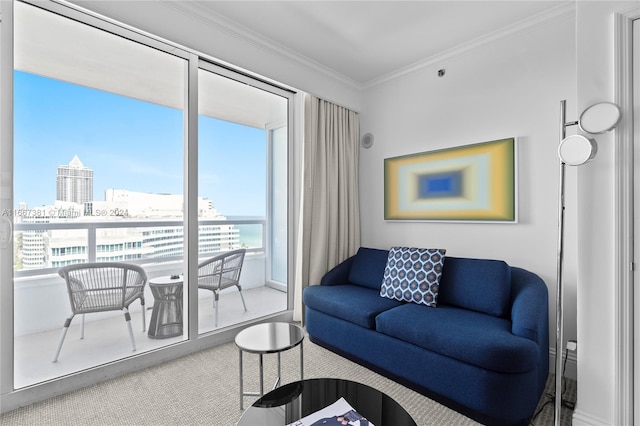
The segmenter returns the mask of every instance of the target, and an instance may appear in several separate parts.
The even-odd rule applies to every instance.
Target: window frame
[[[197,181],[198,176],[197,139],[198,106],[197,101],[197,70],[201,67],[227,77],[288,98],[287,125],[288,148],[287,171],[287,252],[287,310],[253,321],[293,321],[293,245],[297,228],[292,220],[297,198],[294,192],[295,159],[294,128],[295,110],[299,97],[295,91],[222,63],[210,56],[146,33],[70,4],[63,4],[53,1],[19,0],[25,3],[151,47],[186,60],[188,64],[184,128],[184,148],[185,152],[184,177],[185,211],[184,219],[185,233],[185,279],[197,275],[198,252]],[[0,411],[5,412],[18,407],[87,386],[108,378],[113,378],[227,342],[233,339],[239,328],[251,325],[247,323],[205,334],[198,334],[197,280],[191,280],[186,296],[189,305],[188,316],[185,321],[186,340],[151,352],[142,353],[87,370],[20,389],[14,390],[13,297],[13,245],[11,240],[4,247],[0,237],[0,283],[12,283],[0,287]],[[0,209],[13,209],[13,163],[13,23],[14,1],[0,1],[0,148]],[[11,226],[11,217],[4,221],[0,217],[0,226]],[[268,239],[264,249],[268,252]]]

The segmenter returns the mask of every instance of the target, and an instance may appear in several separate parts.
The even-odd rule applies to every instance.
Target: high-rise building
[[[71,202],[82,204],[89,202],[93,200],[93,170],[84,166],[76,154],[69,164],[59,166],[57,170],[56,187],[56,200]]]
[[[184,254],[183,196],[179,194],[161,194],[140,192],[118,189],[106,189],[104,201],[86,202],[83,211],[60,203],[45,210],[53,214],[47,221],[51,224],[51,229],[44,231],[27,231],[29,238],[23,237],[23,269],[55,268],[90,261],[104,262],[125,261],[142,262],[160,259],[179,260]],[[232,223],[225,223],[227,219],[214,208],[211,200],[198,196],[198,216],[199,220],[198,251],[202,256],[240,248],[240,230]],[[81,223],[89,220],[96,223],[110,222],[111,227],[94,229],[95,256],[91,259],[87,227],[79,225],[78,229],[56,229],[56,223],[71,221]],[[127,222],[121,227],[117,226],[117,222]],[[28,218],[31,222],[37,219]]]

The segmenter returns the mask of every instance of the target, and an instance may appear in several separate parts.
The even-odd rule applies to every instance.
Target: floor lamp
[[[573,166],[579,166],[594,158],[597,152],[597,145],[594,139],[577,134],[566,137],[566,127],[577,125],[581,131],[591,134],[601,134],[612,130],[620,120],[621,114],[620,108],[613,103],[603,102],[595,104],[587,108],[581,115],[579,121],[566,122],[566,100],[562,100],[560,107],[560,141],[558,149],[558,155],[560,159],[560,179],[558,237],[557,268],[556,321],[555,408],[555,425],[560,426],[562,399],[562,372],[563,366],[562,359],[564,334],[563,329],[563,252],[564,248],[565,178],[565,171],[566,165]]]

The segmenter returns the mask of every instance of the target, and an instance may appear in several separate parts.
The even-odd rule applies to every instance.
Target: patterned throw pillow
[[[429,249],[402,247],[392,247],[389,253],[380,293],[382,297],[421,304],[433,307],[437,306],[437,300],[440,278],[442,273],[446,249]]]

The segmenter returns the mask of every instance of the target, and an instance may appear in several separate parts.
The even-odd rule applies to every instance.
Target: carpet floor
[[[99,425],[196,425],[234,426],[240,417],[238,389],[238,352],[233,341],[225,344],[127,375],[11,411],[0,416],[0,425],[63,425],[74,424],[86,426]],[[304,378],[333,377],[357,381],[379,389],[400,403],[420,426],[439,425],[478,425],[474,421],[405,387],[304,339]],[[553,387],[553,377],[551,377],[538,407],[540,412],[532,421],[533,425],[553,425],[554,403],[549,402]],[[299,348],[282,353],[282,383],[299,380]],[[256,355],[244,354],[245,391],[258,389],[258,364]],[[276,355],[266,355],[265,359],[265,388],[276,379]],[[565,395],[569,401],[575,402],[575,382],[568,380]],[[563,407],[562,425],[571,425],[571,410]],[[245,397],[245,408],[256,398]]]

